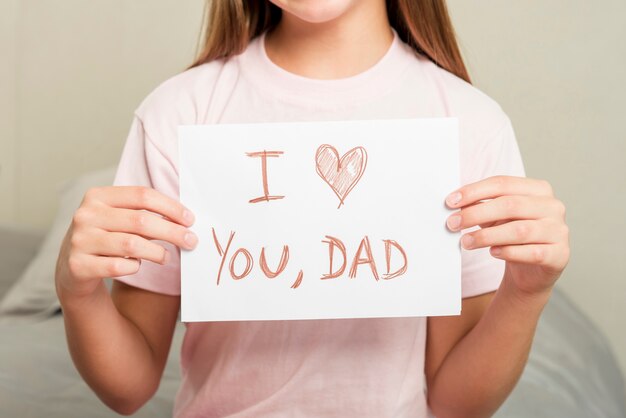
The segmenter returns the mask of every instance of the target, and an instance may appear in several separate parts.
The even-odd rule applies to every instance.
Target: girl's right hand
[[[194,222],[194,215],[180,203],[151,188],[136,186],[109,186],[89,189],[80,206],[76,211],[62,244],[56,267],[56,284],[58,296],[87,296],[93,293],[103,278],[123,276],[137,272],[142,259],[161,264],[166,264],[170,256],[165,248],[149,239],[163,240],[183,249],[193,249],[197,243],[197,236],[187,228]]]

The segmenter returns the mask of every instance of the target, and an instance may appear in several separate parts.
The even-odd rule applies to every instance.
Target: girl
[[[193,249],[198,239],[188,229],[195,217],[178,202],[176,127],[182,124],[229,123],[375,118],[458,117],[460,126],[462,187],[449,195],[445,202],[452,211],[447,223],[449,230],[462,231],[462,315],[454,317],[188,323],[181,354],[182,384],[175,400],[175,417],[427,417],[429,408],[437,417],[487,417],[494,413],[513,388],[524,367],[538,318],[570,256],[563,204],[554,198],[548,182],[526,178],[510,122],[499,106],[469,83],[443,0],[213,0],[211,4],[203,51],[191,68],[160,85],[137,108],[113,187],[90,189],[75,214],[58,258],[56,288],[63,307],[68,343],[76,367],[103,402],[120,413],[131,414],[156,392],[166,361],[180,304],[179,248]],[[116,277],[110,294],[104,285],[103,277]]]

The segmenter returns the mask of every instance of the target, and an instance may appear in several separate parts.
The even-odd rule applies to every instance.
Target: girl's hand
[[[469,250],[491,246],[490,252],[492,256],[506,261],[505,280],[510,280],[521,293],[532,295],[549,292],[568,262],[570,253],[568,228],[565,222],[565,205],[555,198],[550,184],[542,180],[505,176],[495,176],[462,187],[448,196],[445,202],[449,207],[460,210],[449,217],[447,221],[448,228],[454,232],[479,225],[478,230],[464,234],[461,238],[462,247]]]
[[[127,275],[137,272],[142,259],[162,264],[167,262],[169,255],[164,247],[149,240],[155,239],[169,242],[181,248],[190,249],[194,248],[198,239],[187,227],[193,223],[194,216],[178,202],[150,188],[129,186],[111,186],[90,189],[85,195],[81,205],[76,211],[62,245],[56,267],[56,284],[59,295],[87,296],[92,293],[103,278]]]

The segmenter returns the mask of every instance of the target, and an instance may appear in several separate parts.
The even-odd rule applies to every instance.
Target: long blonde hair
[[[445,0],[386,0],[387,10],[390,25],[396,30],[401,39],[419,53],[425,56],[437,65],[470,83],[469,75],[460,53],[455,34],[447,9]],[[211,0],[207,3],[203,28],[203,35],[197,57],[189,68],[217,59],[241,53],[253,38],[274,27],[279,22],[282,10],[267,0]]]

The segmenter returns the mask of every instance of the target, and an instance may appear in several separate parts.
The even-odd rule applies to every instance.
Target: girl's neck
[[[304,21],[284,11],[280,23],[265,38],[265,48],[268,56],[275,64],[292,73],[313,79],[335,79],[349,77],[365,71],[379,61],[389,48],[393,39],[393,35],[387,17],[385,2],[372,0],[360,0],[346,12],[334,20],[320,23],[313,23]]]

